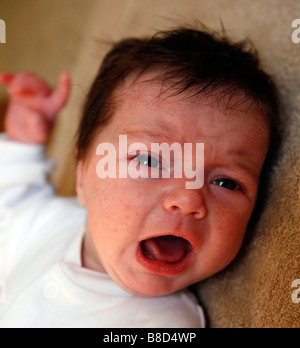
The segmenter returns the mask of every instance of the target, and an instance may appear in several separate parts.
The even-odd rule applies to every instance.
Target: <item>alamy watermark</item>
[[[0,43],[6,43],[6,24],[4,20],[0,19]]]
[[[0,304],[4,304],[6,301],[6,282],[2,279],[0,279]]]
[[[299,304],[300,302],[300,279],[295,279],[292,283],[292,288],[293,288],[297,289],[293,291],[292,296],[292,302],[296,304]]]
[[[119,149],[117,150],[114,144],[105,142],[98,145],[96,151],[96,155],[103,156],[98,162],[96,166],[96,174],[100,179],[111,178],[131,178],[135,179],[162,178],[184,178],[188,179],[185,184],[186,189],[201,189],[204,183],[204,143],[184,143],[184,147],[179,143],[174,143],[170,145],[167,143],[151,143],[151,147],[150,152],[146,144],[140,143],[131,143],[128,148],[127,135],[119,135]],[[195,146],[195,153],[193,152]]]
[[[300,19],[295,19],[292,23],[292,28],[296,28],[292,33],[292,34],[291,38],[293,43],[297,44],[300,43]]]

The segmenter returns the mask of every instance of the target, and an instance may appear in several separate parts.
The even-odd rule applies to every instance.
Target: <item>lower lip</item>
[[[156,260],[152,260],[145,257],[143,253],[140,244],[137,249],[136,258],[140,265],[147,270],[153,273],[161,275],[170,276],[175,276],[179,274],[184,272],[190,265],[192,262],[192,252],[188,253],[186,257],[181,261],[177,263],[171,264],[173,263],[168,263]]]

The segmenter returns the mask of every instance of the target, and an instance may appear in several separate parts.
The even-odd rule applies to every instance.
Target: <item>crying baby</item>
[[[197,29],[179,28],[157,33],[152,38],[123,40],[115,44],[105,58],[88,94],[78,131],[76,148],[77,168],[77,199],[58,197],[47,177],[53,166],[44,154],[44,146],[50,135],[56,114],[66,104],[70,88],[70,77],[63,72],[54,91],[41,79],[30,73],[15,75],[4,73],[0,75],[0,81],[6,85],[11,98],[6,117],[5,133],[0,136],[0,207],[8,217],[6,225],[0,224],[0,278],[6,281],[7,302],[0,305],[0,327],[205,327],[205,321],[202,309],[188,287],[219,272],[231,263],[241,247],[249,221],[256,206],[261,175],[276,138],[276,119],[278,111],[276,88],[268,75],[260,69],[258,58],[244,43],[233,43],[226,36]]]

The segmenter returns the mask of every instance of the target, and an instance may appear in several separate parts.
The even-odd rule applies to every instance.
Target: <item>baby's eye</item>
[[[234,190],[239,190],[241,189],[239,185],[233,181],[229,179],[223,178],[221,179],[219,179],[212,181],[212,184],[221,186],[222,187],[226,189],[236,191]]]
[[[157,159],[148,155],[140,155],[136,157],[135,156],[135,160],[145,166],[151,167],[159,169],[162,169],[162,165],[160,161]]]

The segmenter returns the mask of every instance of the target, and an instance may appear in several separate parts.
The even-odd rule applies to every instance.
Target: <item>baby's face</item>
[[[161,85],[139,81],[130,86],[129,81],[118,91],[121,98],[112,120],[97,137],[84,161],[79,163],[77,172],[78,176],[77,190],[80,203],[86,206],[88,215],[82,253],[82,260],[85,267],[102,272],[107,272],[114,281],[127,291],[139,296],[159,296],[177,291],[212,275],[226,267],[234,258],[240,248],[248,222],[255,206],[260,173],[266,156],[269,144],[269,128],[263,117],[255,109],[250,109],[247,113],[233,109],[227,111],[223,108],[204,101],[186,100],[182,95],[166,98],[157,96],[161,93]],[[161,172],[164,160],[156,153],[151,153],[151,143],[180,143],[183,149],[185,143],[204,143],[204,183],[201,189],[186,189],[186,183],[190,180],[183,173],[182,178],[131,178],[110,178],[100,179],[96,172],[97,163],[106,155],[100,156],[96,154],[97,145],[105,142],[113,144],[117,152],[117,170],[120,162],[127,166],[133,161],[139,161],[139,169],[148,171],[151,166]],[[119,153],[119,135],[127,135],[128,148],[132,143],[140,142],[147,146],[148,152],[145,158],[145,153],[137,155]],[[192,158],[195,169],[197,159],[194,153]]]

